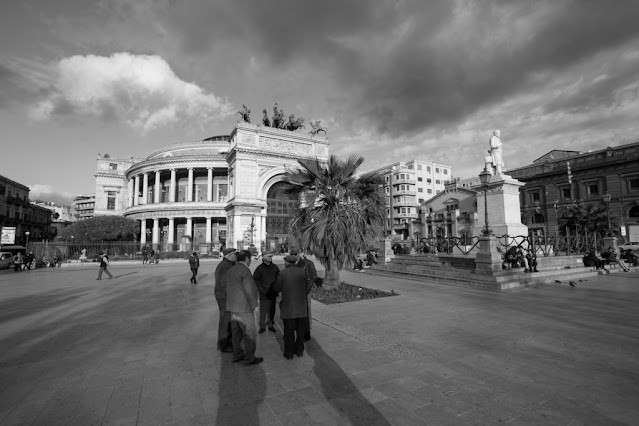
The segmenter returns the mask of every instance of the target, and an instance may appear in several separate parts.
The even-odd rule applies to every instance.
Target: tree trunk
[[[328,290],[332,290],[336,289],[339,285],[340,281],[339,274],[339,269],[335,268],[331,269],[326,268],[325,273],[324,280],[322,286]]]

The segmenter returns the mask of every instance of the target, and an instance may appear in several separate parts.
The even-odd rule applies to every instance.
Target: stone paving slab
[[[313,304],[315,315],[311,340],[303,358],[284,359],[281,323],[274,334],[268,331],[258,336],[258,354],[266,358],[263,364],[249,367],[231,363],[231,356],[216,351],[217,309],[213,294],[213,273],[217,261],[203,263],[197,286],[189,284],[188,263],[170,262],[147,266],[126,264],[112,265],[113,280],[96,281],[96,265],[85,264],[21,272],[0,271],[0,424],[84,425],[301,424],[421,425],[426,424],[637,424],[639,392],[639,311],[639,273],[598,276],[577,283],[574,288],[565,283],[504,294],[344,271],[342,279],[352,284],[399,292],[400,296],[335,305]]]

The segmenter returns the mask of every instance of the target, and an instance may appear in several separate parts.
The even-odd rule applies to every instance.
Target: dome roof
[[[219,136],[214,136],[201,141],[189,142],[172,144],[158,149],[151,153],[145,160],[149,160],[170,157],[214,156],[225,155],[229,150],[229,146],[228,135],[221,135]]]

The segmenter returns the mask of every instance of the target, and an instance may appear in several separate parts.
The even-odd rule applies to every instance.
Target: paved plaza
[[[202,261],[197,286],[189,284],[190,272],[186,261],[154,265],[112,264],[114,279],[97,281],[97,264],[81,264],[22,272],[0,271],[0,425],[200,425],[422,425],[427,424],[602,425],[639,424],[639,271],[593,277],[572,287],[566,283],[502,293],[345,272],[341,279],[352,284],[399,292],[399,296],[327,306],[313,302],[314,320],[311,340],[303,357],[286,360],[283,356],[282,326],[258,336],[258,354],[266,359],[261,365],[247,366],[231,363],[231,355],[216,351],[218,312],[213,293],[213,272],[219,261]]]

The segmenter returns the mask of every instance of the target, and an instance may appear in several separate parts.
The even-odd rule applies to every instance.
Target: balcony
[[[416,200],[405,200],[401,201],[393,200],[393,207],[415,207],[417,204]]]
[[[416,184],[416,180],[414,179],[409,179],[405,178],[403,179],[397,179],[393,181],[393,185],[402,184]]]
[[[394,196],[401,195],[410,195],[414,196],[416,195],[416,191],[412,190],[397,190],[393,191],[393,193]]]
[[[394,224],[393,226],[393,229],[398,230],[409,229],[409,224],[407,223],[402,223],[398,224]]]
[[[418,216],[419,215],[415,212],[416,213],[394,213],[393,216],[395,218],[417,218]]]

